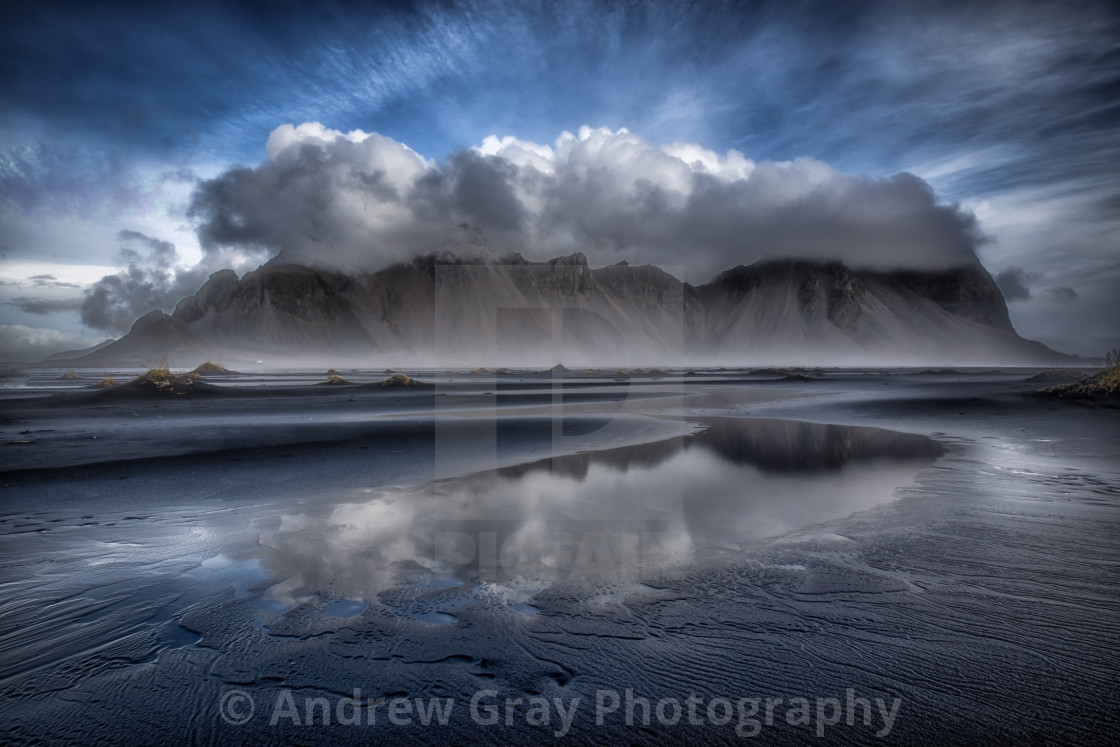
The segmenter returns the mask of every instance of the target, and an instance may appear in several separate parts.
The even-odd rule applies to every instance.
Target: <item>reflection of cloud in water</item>
[[[680,562],[722,549],[732,549],[863,511],[893,498],[895,488],[908,482],[940,453],[940,446],[924,437],[875,429],[756,419],[714,419],[697,435],[643,445],[579,454],[434,483],[418,490],[384,491],[368,502],[338,504],[325,516],[285,515],[277,531],[261,537],[261,559],[274,577],[283,580],[272,591],[277,598],[297,599],[313,594],[366,599],[404,582],[460,579],[484,583],[522,578],[634,580],[651,578]]]

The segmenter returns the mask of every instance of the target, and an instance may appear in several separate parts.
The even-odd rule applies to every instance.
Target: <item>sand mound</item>
[[[335,373],[330,375],[326,380],[320,383],[320,385],[343,385],[352,383]]]
[[[236,374],[240,372],[231,370],[219,364],[210,361],[206,361],[194,369],[191,373],[201,376],[207,376],[229,374]]]
[[[126,384],[115,388],[135,392],[166,395],[167,394],[184,395],[204,390],[196,383],[201,377],[194,373],[174,374],[167,368],[153,368],[135,378]],[[208,392],[217,388],[207,388]]]
[[[92,385],[93,386],[99,388],[110,388],[115,387],[120,385],[118,381],[111,377],[107,377]]]
[[[795,381],[799,382],[812,381],[812,377],[806,374],[793,372],[783,377],[781,381]]]
[[[57,377],[58,380],[70,381],[77,380],[78,376],[71,370]]]
[[[1040,396],[1061,399],[1082,399],[1093,400],[1104,399],[1113,400],[1120,399],[1120,366],[1114,366],[1078,382],[1040,389],[1034,394]]]
[[[396,373],[388,378],[377,383],[377,385],[384,387],[401,388],[409,388],[421,386],[421,383],[402,373]]]

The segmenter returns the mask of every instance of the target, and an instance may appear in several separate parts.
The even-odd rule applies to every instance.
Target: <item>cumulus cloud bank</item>
[[[690,142],[656,146],[626,130],[581,128],[577,134],[563,133],[551,146],[491,135],[478,147],[460,151],[441,162],[431,161],[398,141],[374,133],[334,131],[316,122],[278,127],[268,139],[268,160],[254,168],[237,167],[197,186],[189,213],[198,223],[199,242],[208,254],[234,249],[270,255],[281,252],[293,260],[347,267],[375,268],[431,251],[462,249],[459,228],[467,225],[495,251],[519,251],[536,259],[582,250],[596,263],[626,261],[683,267],[687,279],[704,281],[723,269],[769,256],[840,260],[852,266],[931,268],[972,262],[980,234],[973,217],[955,205],[939,203],[929,184],[906,172],[885,178],[846,174],[809,157],[787,162],[754,162],[733,149],[722,155]]]

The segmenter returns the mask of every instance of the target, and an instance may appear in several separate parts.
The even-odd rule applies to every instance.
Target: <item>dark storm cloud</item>
[[[237,168],[198,186],[191,208],[203,246],[211,251],[224,247],[261,249],[328,264],[375,266],[441,248],[460,224],[479,230],[495,250],[517,250],[538,257],[583,250],[597,263],[629,260],[685,266],[686,276],[702,280],[733,265],[753,262],[764,255],[840,260],[856,267],[944,267],[970,261],[980,236],[973,217],[955,206],[939,203],[929,185],[909,173],[882,179],[844,174],[810,158],[786,163],[752,163],[736,152],[721,155],[684,142],[660,148],[629,132],[582,129],[578,136],[565,133],[552,147],[522,141],[489,139],[482,148],[458,152],[444,163],[429,162],[401,144],[382,136],[335,132],[314,123],[279,128],[269,140],[270,159],[255,169]]]
[[[1029,284],[1036,276],[1018,267],[1011,267],[996,274],[995,279],[1004,296],[1007,301],[1018,301],[1031,299],[1031,290]]]
[[[83,323],[92,328],[113,332],[126,332],[138,317],[154,309],[171,311],[180,299],[194,292],[206,279],[208,272],[200,266],[187,269],[175,268],[176,251],[173,244],[130,230],[122,230],[118,236],[122,243],[121,256],[128,266],[117,274],[104,276],[87,290],[79,306]]]
[[[331,148],[316,135],[322,130],[279,128],[268,141],[273,157],[255,169],[233,167],[218,178],[201,182],[194,192],[187,215],[199,222],[198,236],[201,247],[206,253],[217,253],[225,246],[264,256],[289,247],[341,247],[337,253],[353,252],[378,237],[366,231],[368,225],[379,222],[388,232],[402,204],[401,188],[410,187],[426,167],[417,155],[399,144],[375,135],[357,142],[341,137],[331,141]]]
[[[35,297],[16,297],[3,302],[6,305],[14,306],[26,313],[42,315],[47,315],[67,311],[74,311],[80,309],[82,305],[82,299],[51,299]]]
[[[202,249],[209,250],[224,245],[236,245],[257,251],[257,241],[268,241],[270,225],[267,216],[246,213],[247,208],[252,209],[257,202],[253,194],[261,188],[252,182],[252,171],[242,167],[235,167],[226,172],[221,178],[202,183],[194,193],[188,215],[202,221],[198,234]]]
[[[148,264],[157,269],[166,270],[172,266],[177,256],[174,244],[170,242],[153,238],[137,231],[125,229],[118,232],[118,238],[124,245],[121,250],[121,258],[128,264],[135,264],[146,260]],[[146,249],[146,256],[142,251]]]
[[[1064,303],[1068,303],[1078,299],[1078,293],[1072,288],[1062,286],[1048,288],[1043,291],[1046,296],[1052,300]]]
[[[439,222],[453,215],[465,222],[499,232],[519,230],[524,218],[524,208],[515,194],[513,185],[518,175],[518,168],[504,159],[484,156],[468,150],[454,154],[444,168],[430,170],[416,182],[407,200],[413,212],[419,220]]]
[[[56,276],[49,274],[39,274],[28,277],[28,279],[33,286],[40,287],[75,288],[80,288],[79,284],[69,282],[59,281]]]

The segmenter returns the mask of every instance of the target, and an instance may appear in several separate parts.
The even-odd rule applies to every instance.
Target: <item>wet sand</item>
[[[736,742],[738,718],[626,725],[623,709],[594,719],[597,693],[630,690],[649,699],[839,698],[901,699],[885,742],[1038,740],[1109,744],[1117,737],[1120,589],[1119,411],[1026,399],[1028,371],[998,373],[822,372],[805,382],[746,372],[681,371],[660,377],[412,374],[432,386],[416,391],[314,386],[318,375],[263,375],[209,380],[220,392],[188,397],[144,397],[32,379],[28,388],[2,390],[0,614],[0,704],[12,741],[191,740],[205,743],[551,741],[559,724],[530,725],[523,710],[497,725],[476,723],[467,706],[472,694],[491,688],[498,698],[581,699],[564,739],[582,742]],[[377,724],[310,726],[267,718],[283,691],[338,701],[358,688],[370,698],[453,698],[448,726]],[[859,720],[824,726],[829,742],[868,742],[885,726],[876,714],[873,728]],[[758,738],[783,743],[813,739],[818,724],[790,724],[782,711]],[[222,696],[242,690],[258,704],[256,718],[236,726],[222,719]]]

